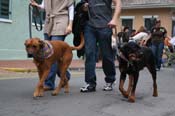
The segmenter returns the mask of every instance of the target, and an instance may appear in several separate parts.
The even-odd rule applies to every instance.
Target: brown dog
[[[66,88],[65,89],[65,92],[69,92],[69,86],[68,81],[66,77],[66,71],[71,63],[73,55],[72,52],[72,50],[80,50],[84,45],[84,38],[82,34],[81,36],[81,41],[80,45],[76,47],[70,46],[66,43],[62,41],[55,40],[51,41],[45,41],[41,40],[38,38],[31,38],[26,40],[25,43],[26,50],[28,54],[33,56],[34,62],[38,70],[39,77],[39,81],[34,92],[33,96],[35,97],[39,97],[43,96],[44,89],[43,88],[44,82],[46,79],[50,71],[51,65],[57,61],[58,67],[60,70],[60,81],[58,85],[54,91],[53,90],[52,95],[57,95],[62,87]]]

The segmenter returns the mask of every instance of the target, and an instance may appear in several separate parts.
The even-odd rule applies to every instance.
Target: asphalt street
[[[51,96],[51,91],[45,92],[44,97],[34,100],[32,96],[33,94],[34,88],[38,80],[37,75],[34,74],[30,75],[30,73],[21,75],[21,77],[8,78],[4,77],[0,79],[0,116],[175,116],[175,86],[175,69],[171,68],[165,68],[158,72],[157,83],[158,81],[158,88],[159,96],[155,98],[152,95],[152,79],[149,73],[146,68],[140,72],[140,76],[136,92],[136,103],[128,103],[127,99],[123,98],[118,89],[119,75],[118,69],[117,69],[116,83],[113,91],[107,92],[101,91],[105,83],[103,71],[100,69],[97,70],[97,91],[90,93],[80,93],[80,89],[84,84],[84,71],[72,71],[72,77],[70,81],[70,93],[66,94],[62,90],[58,96]]]

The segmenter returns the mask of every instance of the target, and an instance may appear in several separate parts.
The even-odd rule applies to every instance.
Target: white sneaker
[[[103,91],[112,91],[113,89],[112,85],[113,87],[113,83],[106,83],[106,84],[103,89]]]
[[[96,87],[92,86],[89,84],[85,85],[85,86],[80,88],[80,92],[92,92],[96,91]]]

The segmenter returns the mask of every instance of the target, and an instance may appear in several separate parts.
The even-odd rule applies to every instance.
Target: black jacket
[[[81,32],[83,32],[83,30],[87,20],[88,20],[88,13],[84,11],[83,11],[82,7],[85,2],[86,1],[82,1],[78,3],[77,4],[75,7],[75,11],[73,23],[73,27],[72,31],[74,36],[73,43],[76,47],[77,46],[80,44],[80,39],[81,41],[80,36]],[[84,46],[81,50],[77,50],[77,56],[79,57],[84,56]]]

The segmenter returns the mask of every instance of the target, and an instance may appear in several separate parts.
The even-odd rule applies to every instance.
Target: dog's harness
[[[44,46],[43,47],[38,53],[38,55],[37,53],[35,57],[43,60],[44,59],[48,58],[52,55],[53,55],[54,52],[53,47],[48,41],[42,41],[44,42]]]

